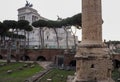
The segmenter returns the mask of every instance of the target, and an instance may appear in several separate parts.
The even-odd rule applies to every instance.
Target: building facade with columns
[[[67,48],[67,45],[66,40],[67,42],[66,36],[68,36],[68,46],[70,49],[74,48],[75,46],[78,42],[78,38],[79,37],[75,36],[75,40],[74,41],[74,37],[71,33],[70,29],[67,29],[67,34],[66,32],[64,28],[64,27],[60,28],[56,28],[58,35],[57,33],[58,37],[59,47],[60,48],[64,49]],[[25,6],[23,7],[18,9],[18,20],[26,20],[30,22],[31,25],[33,21],[34,22],[40,19],[45,20],[50,20],[41,16],[40,15],[37,11],[38,10],[36,10],[29,6]],[[51,28],[44,27],[42,31],[44,33],[42,33],[44,36],[44,47],[47,48],[58,48],[57,45],[56,35],[54,30]],[[29,38],[29,42],[29,48],[39,48],[41,45],[40,35],[39,28],[37,28],[33,27],[33,31],[29,32],[29,37],[28,36],[27,34],[26,36],[27,40]],[[28,41],[26,41],[26,43],[27,45],[28,43],[27,43]]]

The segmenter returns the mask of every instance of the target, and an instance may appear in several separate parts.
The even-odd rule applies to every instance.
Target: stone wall
[[[20,60],[24,58],[22,57],[26,57],[27,59],[25,60],[36,61],[37,61],[42,58],[43,60],[43,58],[47,61],[51,61],[55,63],[57,62],[57,58],[60,56],[64,56],[63,57],[64,62],[63,60],[64,64],[65,65],[69,65],[72,60],[76,60],[74,58],[75,52],[69,52],[72,50],[68,50],[70,51],[68,52],[66,54],[64,49],[39,49],[41,50],[37,49],[27,49],[29,50],[25,50],[25,54],[23,50],[20,50],[20,52],[17,56],[16,53],[16,52],[14,49],[12,52],[12,57],[10,58],[15,59],[16,59],[18,55]],[[0,55],[1,57],[1,59],[6,59],[7,58],[7,54],[10,53],[6,51],[8,50],[2,50],[2,54]]]

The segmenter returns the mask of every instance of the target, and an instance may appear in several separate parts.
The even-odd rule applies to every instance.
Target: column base
[[[75,77],[73,81],[70,82],[116,82],[111,78],[109,78],[106,80],[94,81],[90,81],[79,79],[79,80]]]

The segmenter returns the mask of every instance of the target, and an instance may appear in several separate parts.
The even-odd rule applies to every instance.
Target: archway
[[[11,59],[15,59],[16,57],[13,55],[11,55]]]
[[[37,56],[37,61],[46,61],[46,58],[43,56],[39,56],[38,58]]]
[[[120,61],[118,60],[113,60],[113,64],[114,68],[119,68],[120,66]]]
[[[3,58],[0,54],[0,59],[4,59]]]
[[[30,59],[30,57],[26,55],[25,55],[21,57],[21,60],[25,61],[29,61]]]
[[[75,67],[76,65],[76,60],[72,60],[71,62],[70,60],[69,66]]]

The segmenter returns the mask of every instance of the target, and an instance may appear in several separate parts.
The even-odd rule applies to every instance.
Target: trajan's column
[[[111,62],[109,52],[108,50],[104,43],[102,41],[102,23],[101,0],[82,0],[82,40],[78,48],[76,55],[75,54],[76,60],[76,76],[73,82],[114,82],[111,78],[112,64],[112,60]]]

